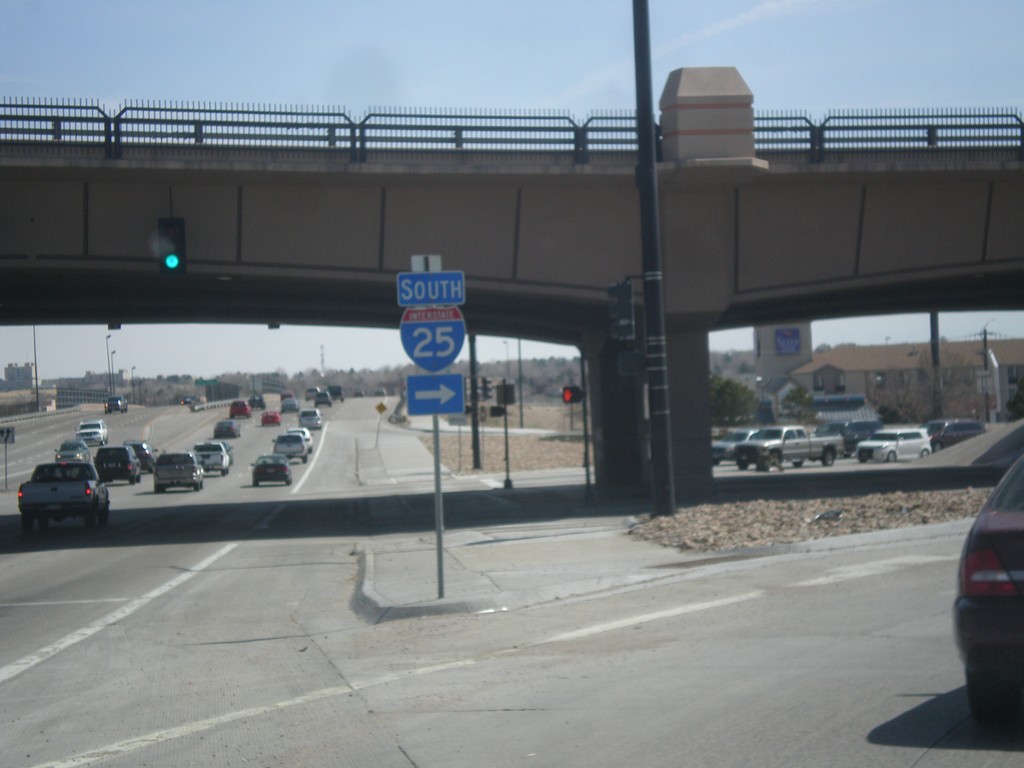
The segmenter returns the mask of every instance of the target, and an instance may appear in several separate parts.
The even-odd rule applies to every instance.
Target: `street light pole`
[[[133,405],[137,403],[136,397],[135,380],[135,374],[136,366],[131,366],[131,391],[132,395],[131,397]]]
[[[116,353],[116,350],[111,350],[110,378],[110,394],[112,397],[115,393],[114,389],[113,376],[114,367],[113,366],[113,357]]]
[[[651,459],[655,515],[670,515],[675,513],[675,498],[667,362],[667,342],[663,301],[662,261],[659,232],[658,187],[651,73],[650,28],[647,0],[633,0],[634,42],[637,109],[637,130],[638,158],[636,174],[640,205],[642,258],[644,280],[645,352],[651,439]]]
[[[109,341],[112,335],[107,334],[105,339],[106,351],[106,358],[108,378],[108,394],[112,389],[112,366],[111,355],[109,347]]]

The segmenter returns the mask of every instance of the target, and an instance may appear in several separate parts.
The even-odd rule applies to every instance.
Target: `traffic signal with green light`
[[[170,275],[187,273],[187,262],[184,218],[159,218],[157,232],[157,254],[161,273]]]
[[[585,397],[583,387],[573,385],[569,386],[564,386],[562,390],[562,397],[563,403],[570,404],[584,401],[584,395]]]

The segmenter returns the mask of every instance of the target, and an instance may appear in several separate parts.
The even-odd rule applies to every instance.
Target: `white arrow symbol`
[[[443,405],[456,395],[456,392],[445,385],[441,382],[439,389],[429,390],[420,390],[414,393],[415,399],[420,400],[436,400]]]

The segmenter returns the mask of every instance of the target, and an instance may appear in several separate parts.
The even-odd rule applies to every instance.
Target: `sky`
[[[631,0],[0,0],[0,97],[95,100],[114,111],[127,100],[339,108],[356,117],[375,108],[557,110],[581,120],[598,111],[636,109]],[[815,121],[834,109],[949,108],[1008,108],[1019,114],[1024,103],[1024,49],[1019,40],[1024,24],[1023,0],[649,0],[652,83],[656,100],[669,72],[683,66],[736,66],[754,94],[755,111],[802,111]],[[0,365],[37,361],[42,379],[106,370],[109,346],[116,370],[136,368],[136,376],[284,370],[290,373],[315,368],[360,369],[405,364],[408,360],[396,330],[221,326],[197,329],[201,344],[180,345],[180,329],[169,327],[40,326],[33,328],[0,328]],[[812,324],[813,344],[877,344],[928,340],[927,315],[823,321]],[[950,339],[968,338],[984,329],[1002,337],[1024,337],[1024,312],[942,313],[939,333]],[[478,338],[480,361],[515,359],[521,346],[516,339]],[[753,332],[748,328],[711,333],[711,349],[752,349]],[[523,357],[573,356],[573,348],[523,341]]]

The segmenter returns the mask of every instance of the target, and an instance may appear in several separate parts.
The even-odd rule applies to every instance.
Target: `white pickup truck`
[[[34,524],[45,531],[50,520],[60,521],[66,517],[83,517],[87,526],[106,525],[109,518],[110,503],[108,490],[91,463],[82,461],[70,461],[40,464],[36,466],[29,480],[21,484],[18,491],[18,501],[23,533],[31,533]]]
[[[194,445],[193,450],[205,474],[215,472],[224,476],[228,474],[231,462],[231,458],[225,446],[219,442],[205,442]]]

